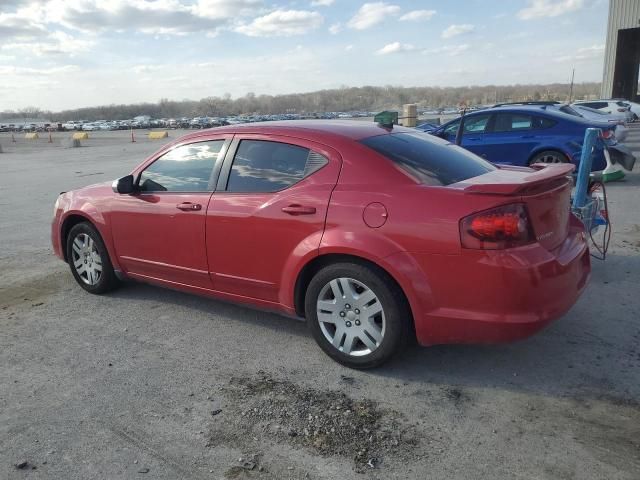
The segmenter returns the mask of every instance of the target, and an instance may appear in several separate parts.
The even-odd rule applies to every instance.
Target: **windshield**
[[[493,165],[468,151],[451,143],[433,137],[427,134],[415,132],[417,133],[401,133],[375,136],[361,140],[363,144],[391,160],[419,182],[428,185],[448,185],[487,173],[496,169]]]

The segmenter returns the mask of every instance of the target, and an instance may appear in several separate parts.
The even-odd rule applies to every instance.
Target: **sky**
[[[88,106],[157,101],[162,98],[197,100],[207,96],[296,93],[347,86],[379,85],[430,86],[496,85],[568,82],[575,66],[577,82],[601,81],[608,6],[608,0],[387,0],[383,1],[339,0],[0,0],[0,112],[33,106],[52,111]]]

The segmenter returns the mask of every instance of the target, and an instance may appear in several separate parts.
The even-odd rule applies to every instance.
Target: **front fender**
[[[58,233],[60,241],[60,245],[64,245],[64,240],[62,237],[67,221],[74,217],[82,217],[94,225],[100,234],[102,238],[114,269],[121,270],[116,254],[111,233],[111,229],[106,218],[98,206],[81,196],[70,191],[66,210],[65,208],[60,218]],[[67,253],[62,250],[64,256]]]

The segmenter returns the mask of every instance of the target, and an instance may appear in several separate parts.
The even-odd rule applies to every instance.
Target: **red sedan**
[[[61,194],[56,203],[51,237],[56,254],[67,262],[78,284],[96,295],[110,290],[127,278],[275,310],[305,318],[319,346],[335,360],[351,367],[364,368],[381,364],[402,348],[405,340],[414,334],[420,344],[504,342],[529,336],[568,311],[584,290],[590,274],[590,259],[581,223],[569,211],[572,165],[551,165],[541,168],[497,167],[444,140],[401,127],[387,129],[372,123],[303,121],[228,126],[189,134],[162,148],[129,174],[111,184],[99,184]]]

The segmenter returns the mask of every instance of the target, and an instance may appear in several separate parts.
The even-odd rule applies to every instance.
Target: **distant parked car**
[[[614,115],[607,113],[601,110],[594,109],[583,105],[574,105],[573,108],[582,116],[588,119],[598,121],[606,121],[615,125],[616,125],[615,134],[617,140],[623,143],[627,136],[628,130],[625,125],[625,122]]]
[[[537,163],[568,163],[579,164],[582,145],[586,128],[593,127],[602,129],[604,137],[613,145],[617,143],[614,135],[615,125],[605,122],[598,122],[560,112],[544,105],[541,106],[510,106],[496,107],[467,114],[464,118],[464,129],[461,146],[496,164],[527,166]],[[454,142],[460,125],[460,117],[447,123],[429,133]],[[592,169],[596,171],[603,170],[607,165],[601,148],[595,155]]]
[[[622,101],[612,100],[598,100],[594,101],[577,101],[572,104],[575,105],[580,105],[603,111],[603,112],[611,114],[627,122],[633,122],[634,118],[629,106]]]
[[[100,129],[99,125],[92,123],[85,123],[84,125],[83,123],[82,130],[85,131],[95,131]]]
[[[640,120],[640,103],[630,101],[622,99],[615,99],[613,100],[618,101],[628,106],[629,106],[631,112],[633,113],[634,117],[634,121],[638,121],[639,118]]]

